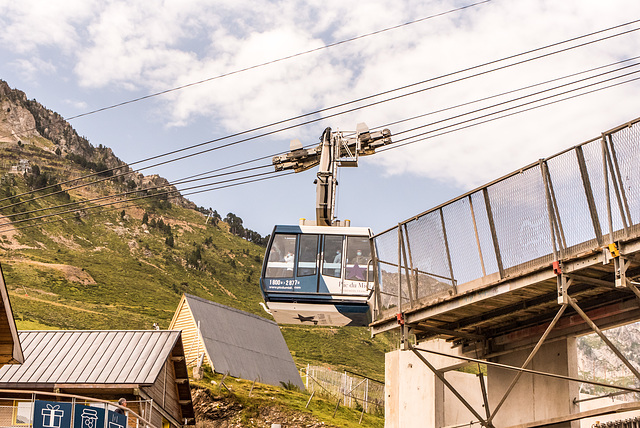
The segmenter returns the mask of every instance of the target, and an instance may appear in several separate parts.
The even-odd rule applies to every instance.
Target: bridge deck
[[[577,146],[528,166],[408,220],[373,237],[378,268],[374,295],[374,319],[371,325],[373,334],[399,328],[397,317],[401,312],[405,323],[421,338],[440,336],[462,343],[520,334],[529,329],[538,331],[555,316],[560,307],[558,301],[558,275],[553,271],[554,262],[561,262],[563,274],[571,281],[567,292],[592,319],[610,325],[640,318],[636,297],[637,290],[628,280],[615,286],[618,263],[612,259],[618,249],[628,278],[640,277],[640,169],[640,119],[636,119]],[[560,325],[582,332],[585,323],[573,320],[574,310],[568,308]],[[618,246],[611,253],[608,245],[613,242]]]

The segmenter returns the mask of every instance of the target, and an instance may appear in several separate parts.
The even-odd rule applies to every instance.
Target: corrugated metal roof
[[[22,365],[0,367],[0,384],[124,384],[149,385],[154,382],[180,336],[179,331],[19,331],[19,337],[22,345],[25,361]]]
[[[196,322],[200,321],[200,330],[207,353],[212,361],[216,372],[248,380],[257,380],[263,383],[280,386],[280,382],[289,382],[301,388],[305,388],[279,327],[276,323],[261,317],[194,296],[185,294],[185,298]]]

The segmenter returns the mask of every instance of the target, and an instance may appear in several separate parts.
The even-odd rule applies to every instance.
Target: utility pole
[[[330,127],[325,129],[320,139],[320,144],[314,148],[304,149],[299,140],[292,140],[290,146],[290,152],[283,155],[275,156],[272,161],[276,171],[292,170],[298,173],[319,165],[316,181],[316,225],[323,226],[332,226],[338,223],[334,217],[338,167],[358,167],[358,157],[374,154],[377,148],[391,143],[391,133],[387,128],[380,131],[371,132],[365,123],[359,123],[356,128],[356,135],[347,139],[341,131],[332,132]]]

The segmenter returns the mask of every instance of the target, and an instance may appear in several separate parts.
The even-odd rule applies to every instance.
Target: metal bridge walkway
[[[635,300],[638,293],[632,278],[640,275],[640,149],[640,118],[604,133],[599,137],[532,164],[399,224],[395,227],[374,236],[378,267],[374,300],[372,330],[374,334],[408,325],[419,338],[444,337],[461,344],[481,341],[517,333],[521,335],[527,328],[538,331],[552,320],[567,293],[584,311],[613,325],[631,318],[640,320],[640,310]],[[571,329],[572,318],[567,316],[560,322]]]
[[[545,342],[563,341],[581,334],[596,332],[639,382],[640,373],[602,333],[603,329],[640,320],[640,292],[637,287],[640,272],[640,118],[603,133],[598,137],[530,165],[403,222],[373,237],[376,266],[371,329],[373,334],[394,330],[401,331],[402,349],[411,351],[467,408],[482,426],[495,427],[494,419],[523,373],[619,389],[639,393],[640,388],[602,383],[575,377],[526,369]],[[437,352],[410,344],[411,333],[420,341],[439,337],[452,343],[452,351],[438,356],[453,359],[451,369],[457,364],[480,363],[517,372],[502,396],[489,394],[480,375],[484,407],[477,410],[444,377],[445,370],[434,367],[426,356]],[[562,426],[587,416],[569,405],[571,411],[561,411],[552,419],[534,420],[517,427]],[[496,363],[502,356],[531,351],[526,361],[519,367]],[[640,401],[620,408],[601,409],[591,413],[599,415],[639,407]],[[560,401],[569,402],[571,397],[558,397]],[[521,404],[511,399],[511,407]]]

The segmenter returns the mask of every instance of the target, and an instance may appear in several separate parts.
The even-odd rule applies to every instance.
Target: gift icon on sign
[[[60,428],[64,414],[64,411],[60,409],[60,405],[55,405],[47,404],[45,409],[44,407],[41,412],[43,417],[43,421],[42,426],[48,428]]]

